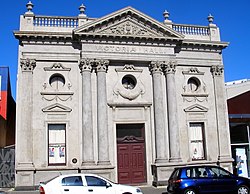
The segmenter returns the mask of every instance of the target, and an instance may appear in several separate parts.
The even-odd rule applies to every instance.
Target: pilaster
[[[164,71],[166,76],[167,90],[167,94],[168,114],[168,121],[170,149],[170,162],[179,162],[181,161],[180,154],[179,130],[179,128],[178,122],[175,121],[178,120],[177,108],[176,91],[175,79],[176,65],[176,61],[172,60],[165,64],[164,65]]]
[[[228,119],[227,115],[228,111],[227,110],[225,94],[224,79],[224,67],[221,65],[215,65],[211,67],[211,71],[213,78],[214,85],[215,99],[216,122],[217,124],[218,142],[219,150],[218,157],[218,161],[222,163],[224,162],[228,162],[232,161],[231,155],[230,142],[230,137]]]
[[[82,78],[82,139],[83,143],[82,152],[82,165],[89,165],[94,164],[94,156],[93,137],[93,131],[92,104],[92,100],[91,79],[91,73],[92,69],[91,60],[87,59],[81,59],[79,66],[81,72]]]
[[[162,77],[162,67],[164,62],[158,61],[154,62],[151,62],[149,67],[152,75],[153,83],[153,94],[154,114],[155,133],[156,151],[156,158],[155,163],[164,163],[168,161],[167,158],[166,142],[165,133],[166,135],[165,126],[165,120],[163,106],[164,108],[163,98]]]
[[[18,101],[19,101],[19,110],[20,117],[19,122],[17,125],[16,149],[16,174],[17,172],[16,179],[16,186],[20,187],[25,186],[29,186],[33,185],[34,164],[33,163],[33,130],[32,126],[33,94],[33,71],[36,66],[36,60],[27,58],[25,59],[20,59],[21,74],[20,79],[21,77],[20,93]]]
[[[108,165],[110,164],[109,153],[109,149],[108,130],[108,125],[107,120],[108,122],[107,108],[107,104],[106,77],[106,73],[108,69],[109,61],[107,60],[103,60],[97,59],[93,61],[96,69],[97,79],[97,119],[98,139],[98,164],[101,165]]]

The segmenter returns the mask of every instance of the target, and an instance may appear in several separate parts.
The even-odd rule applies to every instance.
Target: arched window
[[[195,77],[190,77],[192,78],[189,78],[187,83],[189,91],[195,92],[196,91],[197,91],[200,86],[200,80],[199,79]]]
[[[60,90],[65,84],[65,78],[60,74],[53,74],[50,78],[49,83],[53,89],[54,88],[56,90]]]

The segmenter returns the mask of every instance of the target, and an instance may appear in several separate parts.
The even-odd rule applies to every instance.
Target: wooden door
[[[142,128],[138,126],[133,126],[135,125],[129,126],[125,126],[129,128],[131,127],[135,127],[132,131],[127,129],[126,133],[122,133],[124,137],[118,137],[117,140],[117,148],[118,170],[118,182],[124,184],[132,184],[145,183],[146,181],[146,169],[145,152],[145,148],[144,131],[141,133],[137,131],[137,132],[134,131],[139,130],[144,130],[144,127]],[[138,136],[138,135],[143,137],[135,137]],[[119,130],[119,127],[116,129]]]

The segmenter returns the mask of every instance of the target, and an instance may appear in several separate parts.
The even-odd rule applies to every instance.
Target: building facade
[[[230,170],[232,162],[224,85],[222,50],[229,44],[221,41],[218,27],[214,24],[212,15],[208,16],[209,26],[182,25],[173,23],[169,18],[169,13],[164,11],[164,21],[160,22],[131,7],[127,7],[97,19],[85,16],[85,6],[79,6],[80,14],[76,17],[36,16],[33,12],[33,4],[28,2],[27,11],[20,19],[20,29],[14,33],[19,42],[19,64],[18,68],[16,166],[16,187],[35,185],[60,173],[85,172],[97,173],[119,183],[164,185],[174,167],[191,164],[218,164]]]

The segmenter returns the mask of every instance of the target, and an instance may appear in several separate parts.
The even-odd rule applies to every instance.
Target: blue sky
[[[174,23],[185,24],[208,25],[207,16],[211,13],[214,17],[214,22],[220,29],[222,41],[230,42],[230,46],[223,51],[223,55],[225,70],[225,82],[248,78],[246,79],[250,79],[250,40],[248,36],[250,35],[250,0],[241,0],[237,1],[231,0],[209,0],[205,1],[197,0],[31,0],[34,5],[33,11],[36,15],[67,16],[77,16],[79,13],[78,7],[83,3],[86,7],[86,13],[88,17],[98,18],[127,6],[131,6],[157,20],[162,22],[164,19],[162,15],[164,10],[168,10],[170,14],[170,18]],[[19,29],[19,16],[25,13],[28,0],[8,0],[1,2],[1,11],[0,24],[1,28],[0,35],[0,55],[1,59],[0,66],[9,66],[10,70],[12,94],[15,99],[16,93],[16,88],[18,52],[18,42],[13,35],[13,31]]]

